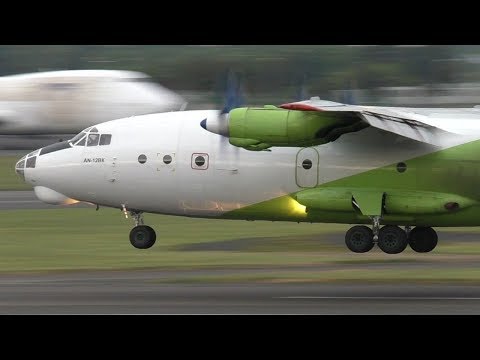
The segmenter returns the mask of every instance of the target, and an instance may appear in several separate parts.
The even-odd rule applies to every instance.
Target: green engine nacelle
[[[229,141],[232,145],[244,148],[248,150],[263,150],[273,146],[292,147],[302,147],[319,145],[333,141],[343,134],[360,130],[369,125],[363,121],[353,112],[332,113],[320,111],[309,111],[287,110],[270,106],[262,108],[239,108],[231,110],[228,122]]]
[[[453,194],[423,191],[412,191],[393,189],[388,189],[382,192],[385,194],[382,206],[386,214],[407,215],[415,215],[438,214],[447,213],[464,209],[477,204],[476,201],[459,195]],[[335,211],[346,212],[355,210],[354,200],[356,189],[340,188],[335,188],[316,188],[300,191],[294,197],[299,203],[305,206],[309,210]],[[369,192],[365,189],[358,189],[358,192]],[[363,211],[361,202],[359,211]],[[378,192],[378,190],[372,190],[372,192]]]

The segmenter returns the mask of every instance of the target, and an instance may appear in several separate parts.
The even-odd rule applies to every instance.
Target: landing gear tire
[[[386,253],[390,254],[394,254],[401,253],[407,247],[408,243],[406,232],[397,226],[390,225],[386,225],[380,229],[378,239],[378,245],[381,250]]]
[[[365,226],[354,226],[348,230],[345,236],[345,243],[349,250],[356,253],[362,253],[370,251],[374,247],[373,235],[373,231],[369,227]]]
[[[426,253],[432,251],[436,246],[438,242],[438,236],[434,229],[430,227],[415,227],[410,233],[408,239],[409,244],[412,249],[416,252],[421,253]]]
[[[154,230],[150,227],[145,225],[140,225],[133,228],[130,233],[130,241],[133,246],[138,249],[147,249],[153,246],[156,240],[156,234]]]

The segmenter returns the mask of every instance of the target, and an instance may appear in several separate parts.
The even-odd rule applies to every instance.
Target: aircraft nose
[[[26,156],[24,156],[16,163],[15,168],[15,172],[21,177],[24,182],[25,180],[24,172],[25,170],[25,160]]]
[[[36,167],[37,157],[41,149],[38,149],[24,156],[16,163],[15,167],[15,171],[22,179],[22,180],[26,181],[25,176],[25,171],[30,171],[34,168]]]

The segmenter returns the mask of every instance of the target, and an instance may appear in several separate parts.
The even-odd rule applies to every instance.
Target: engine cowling
[[[200,125],[207,130],[220,135],[229,137],[230,144],[250,150],[263,150],[273,146],[290,147],[303,147],[319,145],[333,141],[343,134],[360,130],[368,126],[357,114],[349,112],[342,112],[341,114],[318,111],[309,111],[287,110],[271,106],[266,106],[262,108],[238,108],[231,110],[228,115],[220,115],[215,119],[205,119]]]

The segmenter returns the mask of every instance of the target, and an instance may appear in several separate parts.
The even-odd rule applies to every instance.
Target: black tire
[[[409,244],[412,249],[416,252],[421,253],[426,253],[432,251],[436,246],[438,242],[438,236],[436,232],[433,228],[429,227],[415,227],[410,233],[408,239]]]
[[[130,233],[130,241],[133,246],[138,249],[147,249],[153,246],[156,240],[156,234],[154,230],[150,227],[145,225],[141,225],[133,228]]]
[[[391,254],[395,254],[403,252],[408,245],[408,241],[407,237],[406,232],[397,226],[390,225],[386,225],[380,229],[378,237],[378,245],[381,250],[386,253]]]
[[[356,225],[358,226],[354,226],[348,230],[345,236],[345,243],[349,250],[356,253],[362,253],[370,251],[374,247],[373,235],[373,231],[369,227],[365,226],[360,226]]]

